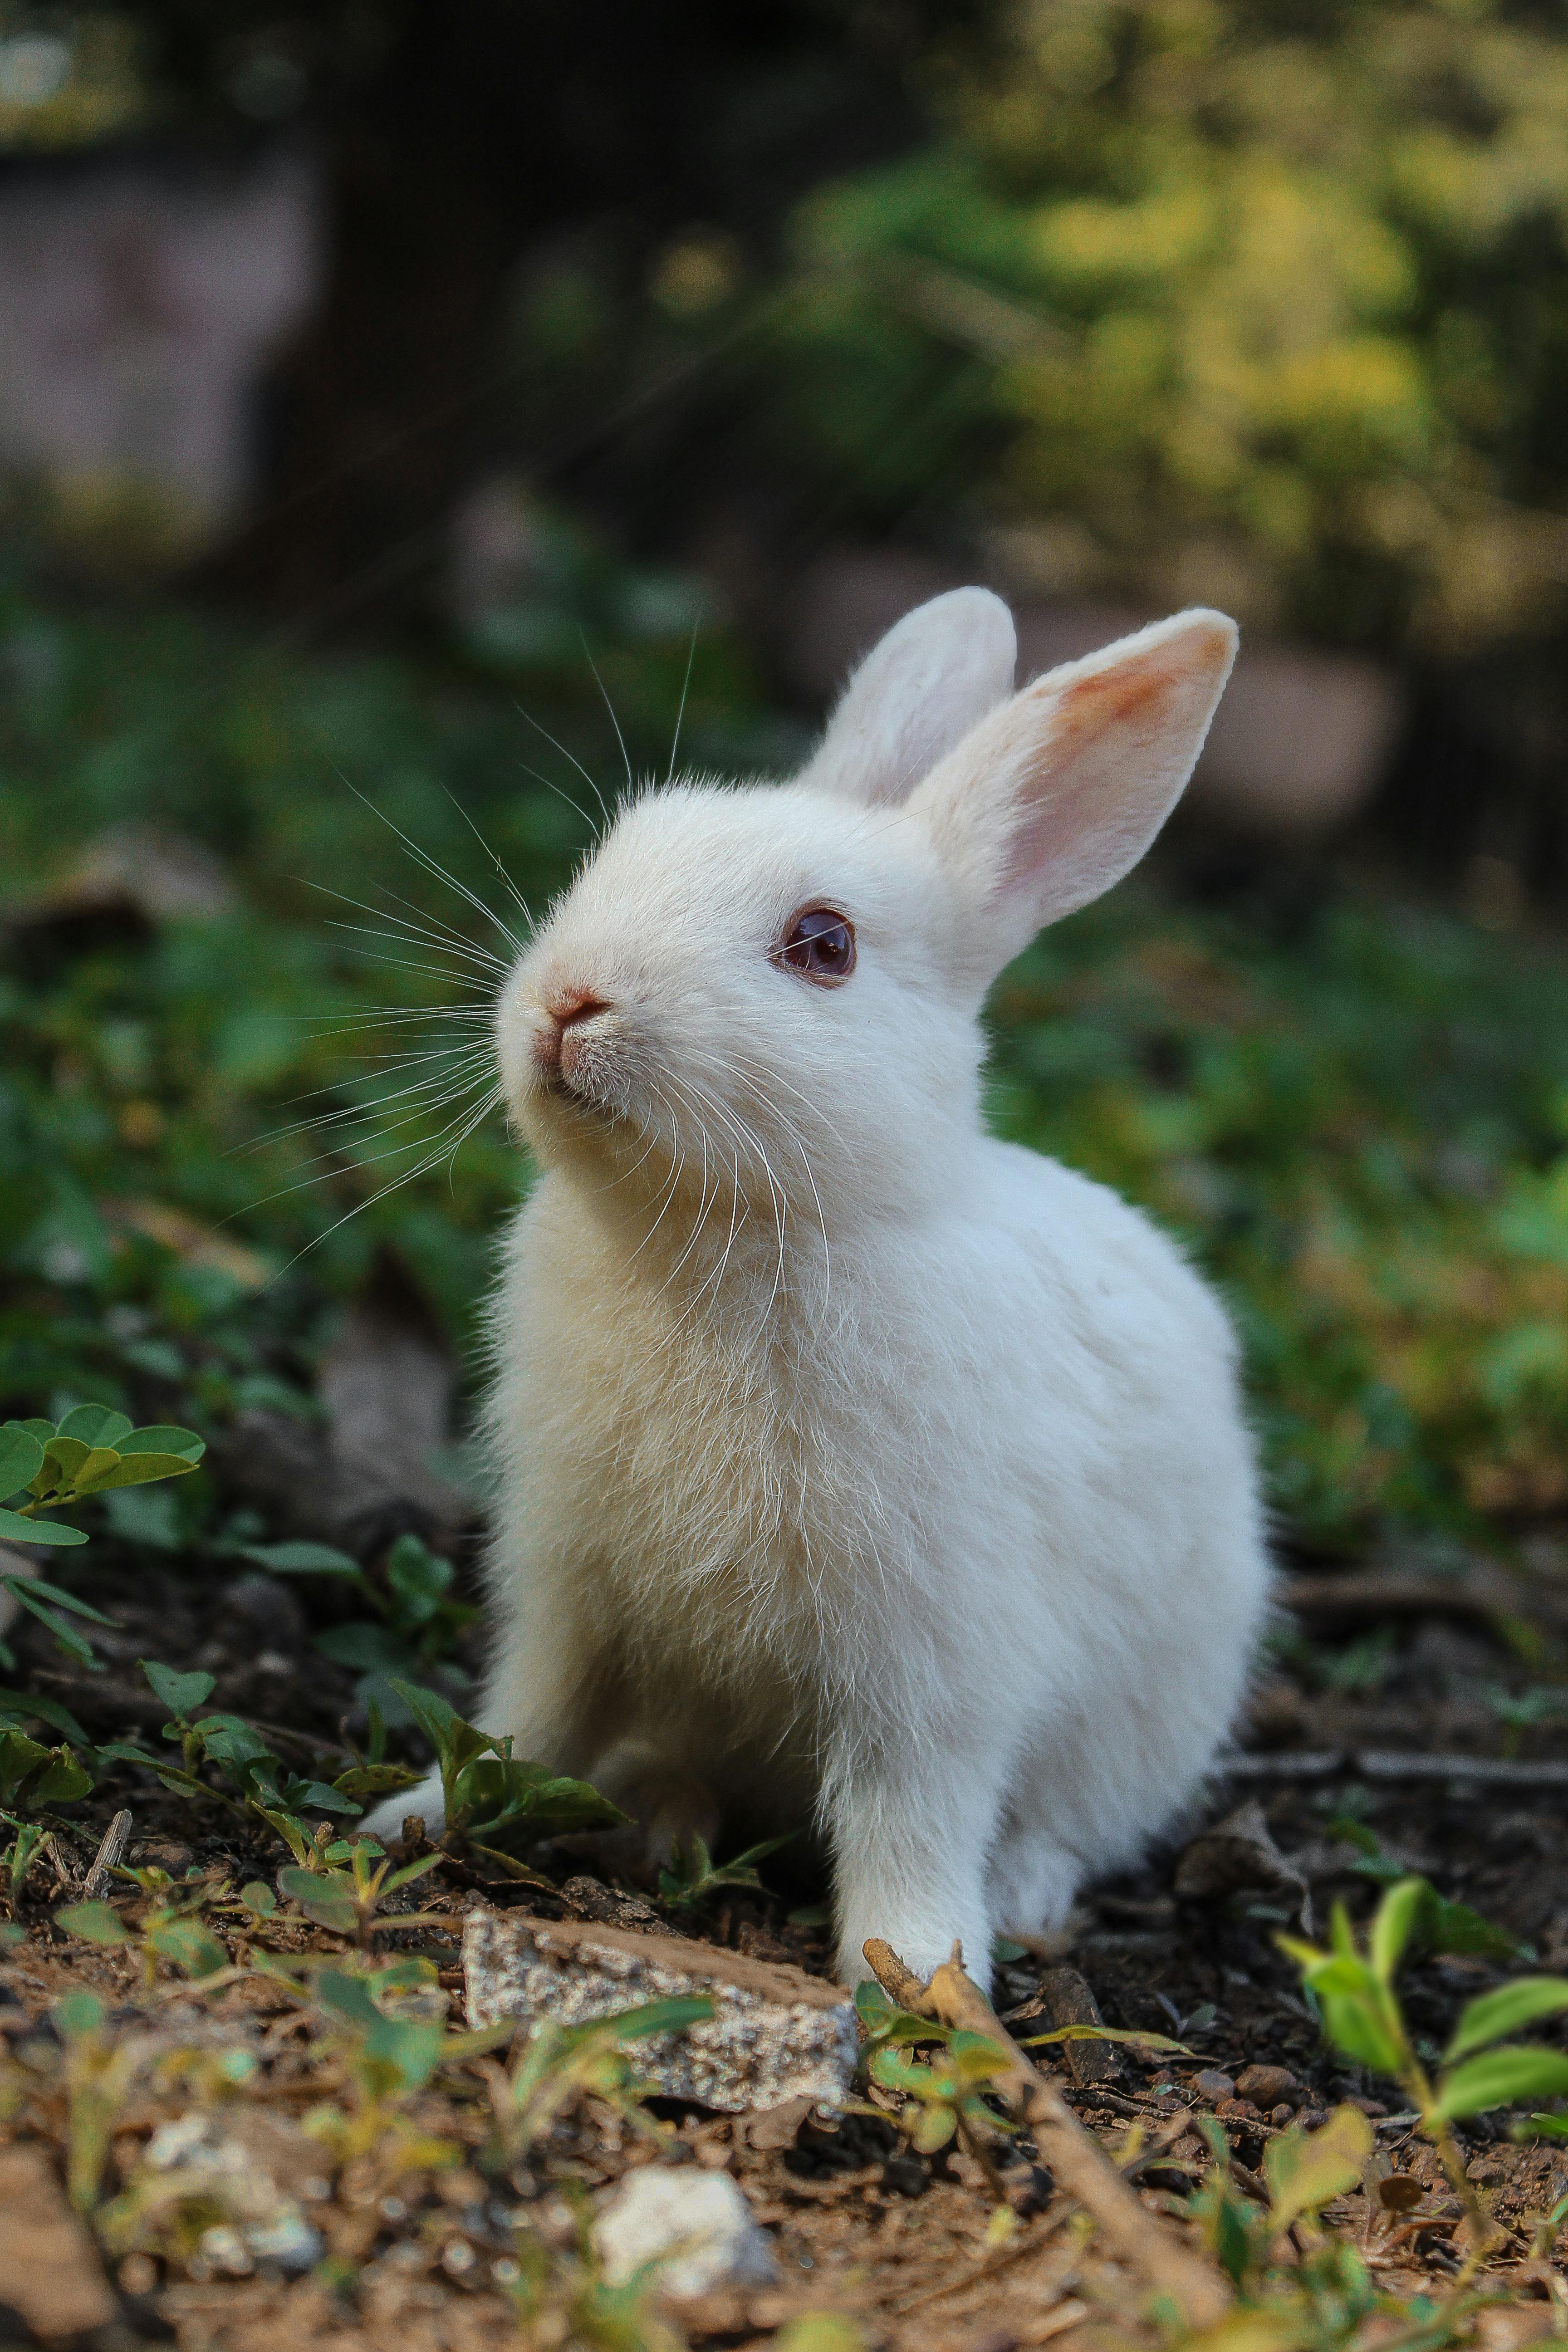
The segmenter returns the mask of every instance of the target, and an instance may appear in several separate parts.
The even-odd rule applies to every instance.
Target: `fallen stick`
[[[1183,2245],[1141,2201],[1092,2135],[1081,2126],[1059,2092],[1011,2041],[984,1996],[963,1970],[960,1948],[922,1984],[882,1938],[871,1938],[863,1947],[865,1958],[884,1990],[900,2007],[951,2027],[980,2034],[997,2045],[1006,2063],[994,2087],[1032,2135],[1043,2162],[1058,2186],[1092,2217],[1108,2249],[1139,2273],[1157,2293],[1173,2300],[1193,2328],[1217,2321],[1230,2306],[1230,2295],[1215,2270]]]
[[[107,1890],[111,1872],[122,1862],[132,1824],[132,1814],[128,1808],[116,1812],[104,1834],[94,1860],[82,1882],[81,1894],[84,1900],[99,1899]]]
[[[1479,1786],[1540,1790],[1568,1788],[1568,1760],[1479,1758],[1468,1755],[1364,1749],[1358,1750],[1252,1752],[1234,1751],[1220,1754],[1212,1769],[1215,1777],[1236,1780],[1315,1780],[1352,1776],[1373,1780],[1469,1781]]]

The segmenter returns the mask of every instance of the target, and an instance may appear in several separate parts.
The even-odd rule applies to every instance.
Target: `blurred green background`
[[[319,1367],[350,1303],[394,1281],[433,1318],[471,1397],[493,1236],[528,1172],[484,1103],[483,1007],[517,922],[570,874],[596,795],[668,759],[679,707],[682,763],[784,773],[809,742],[830,687],[881,622],[947,580],[987,578],[1018,603],[1046,658],[1187,601],[1217,602],[1242,619],[1257,690],[1216,772],[1142,875],[1031,949],[995,993],[993,1119],[1147,1202],[1223,1283],[1241,1325],[1282,1542],[1302,1555],[1477,1543],[1550,1570],[1568,1562],[1568,9],[1468,0],[1045,0],[955,5],[331,5],[305,11],[204,3],[101,10],[0,6],[0,1408],[56,1416],[86,1397],[217,1434],[248,1413],[317,1427]],[[132,1557],[278,1531],[208,1475],[117,1507],[110,1533]]]

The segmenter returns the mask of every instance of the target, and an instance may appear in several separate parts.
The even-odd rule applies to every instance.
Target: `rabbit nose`
[[[562,1070],[563,1044],[568,1032],[609,1009],[605,1000],[584,988],[566,988],[554,992],[541,1004],[545,1024],[536,1031],[533,1045],[534,1059],[549,1075],[558,1075]]]

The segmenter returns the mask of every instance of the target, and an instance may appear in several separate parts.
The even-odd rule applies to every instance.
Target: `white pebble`
[[[598,2213],[591,2232],[609,2282],[619,2284],[649,2261],[661,2263],[660,2290],[678,2298],[693,2297],[723,2288],[745,2288],[773,2284],[778,2275],[773,2250],[737,2183],[727,2173],[647,2166],[629,2173]]]

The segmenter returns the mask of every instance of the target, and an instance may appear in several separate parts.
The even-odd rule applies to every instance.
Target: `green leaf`
[[[401,1605],[400,1612],[405,1622],[415,1626],[427,1622],[438,1612],[456,1574],[450,1562],[433,1554],[416,1535],[405,1533],[393,1546],[386,1561],[386,1582]]]
[[[312,1573],[346,1577],[363,1584],[365,1580],[358,1563],[342,1551],[321,1543],[302,1540],[272,1545],[245,1545],[237,1548],[240,1556],[250,1559],[278,1574],[302,1574]]]
[[[106,1948],[122,1945],[130,1940],[130,1932],[113,1907],[106,1902],[93,1901],[65,1907],[54,1913],[55,1922],[73,1936]]]
[[[323,1970],[316,1976],[312,1989],[315,2000],[343,2021],[367,2032],[382,2021],[382,2012],[377,2009],[363,1979],[333,1970]]]
[[[7,1421],[0,1429],[0,1498],[5,1497],[28,1486],[43,1464],[43,1447],[38,1439],[16,1421]]]
[[[398,1679],[392,1685],[445,1767],[456,1745],[456,1733],[466,1729],[481,1742],[475,1754],[492,1743],[466,1725],[447,1700],[435,1691]]]
[[[32,1693],[18,1693],[0,1688],[0,1723],[9,1718],[13,1723],[37,1719],[63,1733],[68,1738],[86,1745],[88,1736],[73,1715],[61,1702]]]
[[[130,1456],[94,1454],[77,1474],[76,1492],[83,1496],[131,1487],[190,1474],[198,1465],[180,1455],[146,1453]]]
[[[146,1943],[162,1956],[171,1960],[194,1980],[209,1977],[228,1965],[227,1954],[221,1944],[198,1919],[187,1916],[150,1924],[145,1932]]]
[[[288,1867],[278,1873],[278,1885],[314,1923],[340,1934],[353,1934],[357,1916],[349,1883],[341,1874],[322,1874],[298,1867]]]
[[[394,1763],[353,1767],[336,1776],[333,1785],[342,1794],[353,1799],[363,1801],[395,1793],[418,1784],[424,1776],[407,1766]]]
[[[921,2108],[910,2135],[911,2145],[918,2153],[932,2154],[947,2144],[956,2131],[958,2120],[957,2112],[946,2103],[931,2102]]]
[[[39,1491],[48,1491],[52,1488],[68,1488],[73,1484],[78,1470],[91,1455],[93,1449],[79,1439],[58,1434],[44,1446],[44,1465],[39,1476],[47,1483]]]
[[[1193,2056],[1196,2054],[1180,2041],[1156,2032],[1111,2028],[1089,2024],[1072,2024],[1031,2036],[1020,2037],[1021,2046],[1029,2047],[1077,2040],[1104,2041],[1158,2053]]]
[[[143,1659],[137,1662],[154,1694],[173,1716],[183,1720],[190,1717],[210,1695],[215,1686],[215,1675],[204,1671],[178,1672],[155,1662]]]
[[[1318,1992],[1327,2037],[1350,2057],[1384,2074],[1397,2075],[1401,2061],[1399,2044],[1379,2005],[1359,1993],[1343,1994]]]
[[[21,1605],[47,1627],[57,1643],[83,1666],[94,1671],[100,1671],[100,1664],[89,1643],[61,1616],[37,1597],[37,1580],[16,1578],[0,1578],[0,1581]]]
[[[30,1775],[51,1753],[46,1747],[19,1732],[12,1730],[0,1734],[0,1801],[11,1801]]]
[[[1437,2087],[1436,2113],[1451,2119],[1518,2102],[1568,2095],[1568,2054],[1536,2045],[1513,2046],[1486,2052],[1445,2074]]]
[[[41,1805],[73,1802],[90,1793],[93,1784],[92,1775],[68,1747],[63,1746],[48,1751],[49,1760],[34,1777],[27,1786],[26,1800],[29,1804]]]
[[[68,1994],[53,2005],[49,2013],[58,2033],[68,2043],[91,2036],[102,2028],[106,2013],[104,2004],[99,1997],[86,1990],[77,1990]]]
[[[263,1881],[248,1882],[240,1891],[239,1900],[243,1906],[256,1917],[268,1918],[277,1916],[278,1907],[274,1893]]]
[[[1552,1977],[1521,1978],[1470,2002],[1463,2011],[1446,2053],[1446,2063],[1451,2063],[1473,2051],[1500,2040],[1542,2016],[1568,2009],[1568,1979]]]
[[[1430,1888],[1416,1929],[1422,1952],[1432,1954],[1473,1954],[1507,1961],[1524,1952],[1518,1939],[1466,1905],[1447,1900]]]
[[[684,2031],[691,2025],[710,2020],[714,2014],[714,2001],[707,1996],[672,1997],[629,2009],[605,2020],[617,2042],[634,2042],[656,2034]]]
[[[394,1679],[417,1671],[417,1662],[407,1643],[382,1622],[363,1620],[331,1627],[316,1637],[313,1645],[320,1654],[359,1673],[379,1674]]]
[[[1373,1969],[1384,1984],[1391,1984],[1402,1955],[1430,1890],[1426,1878],[1410,1875],[1390,1887],[1381,1901],[1371,1928],[1370,1953]]]
[[[79,1546],[89,1540],[85,1533],[73,1527],[54,1521],[28,1518],[11,1509],[0,1507],[0,1538],[8,1542],[28,1543],[62,1548]],[[13,1582],[8,1579],[0,1581]]]
[[[1332,2199],[1357,2187],[1376,2139],[1370,2121],[1362,2110],[1347,2105],[1340,2106],[1322,2127],[1310,2134],[1293,2126],[1265,2143],[1262,2168],[1270,2192],[1270,2227],[1278,2236],[1300,2216],[1315,2212]]]
[[[88,1448],[118,1448],[121,1440],[131,1433],[132,1425],[128,1416],[101,1404],[86,1404],[75,1408],[58,1425],[57,1436],[79,1442]]]
[[[115,1628],[116,1622],[77,1597],[37,1576],[19,1580],[24,1590],[16,1597],[26,1599],[27,1595],[40,1596],[74,1614],[108,1628]]]
[[[194,1432],[177,1425],[152,1425],[132,1431],[121,1437],[111,1441],[122,1457],[147,1454],[179,1458],[192,1468],[201,1462],[206,1450],[205,1441]]]

